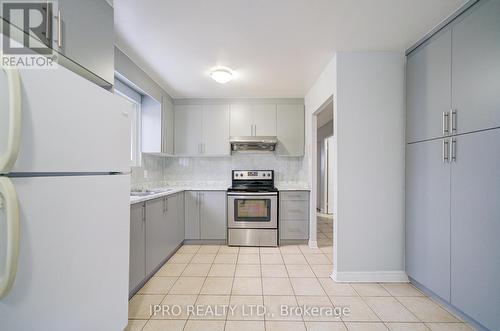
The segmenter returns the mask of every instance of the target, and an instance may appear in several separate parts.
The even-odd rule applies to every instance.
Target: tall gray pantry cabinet
[[[435,294],[485,329],[500,330],[500,281],[500,191],[500,0],[481,0],[407,56],[407,120],[406,177],[406,270],[412,280]]]

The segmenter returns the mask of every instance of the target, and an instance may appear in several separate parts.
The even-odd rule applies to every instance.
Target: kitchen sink
[[[130,196],[140,196],[138,197],[147,196],[155,193],[151,191],[131,191],[130,194]]]

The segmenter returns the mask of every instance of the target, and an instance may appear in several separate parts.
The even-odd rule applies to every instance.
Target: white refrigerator
[[[131,104],[62,67],[48,70],[0,70],[0,329],[12,331],[99,330],[123,330],[127,323],[128,303],[130,152],[130,124],[128,116],[132,109]]]

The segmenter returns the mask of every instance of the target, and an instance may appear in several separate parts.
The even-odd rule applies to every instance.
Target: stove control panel
[[[273,170],[234,170],[233,173],[232,179],[235,180],[273,180]]]

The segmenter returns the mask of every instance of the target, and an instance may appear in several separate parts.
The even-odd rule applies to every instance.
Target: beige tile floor
[[[318,249],[312,249],[305,245],[290,245],[277,248],[243,248],[212,245],[208,246],[184,245],[129,302],[129,320],[128,331],[233,331],[324,331],[376,331],[381,330],[404,331],[463,331],[472,330],[469,326],[430,299],[410,284],[360,283],[347,284],[335,283],[329,276],[332,270],[332,219],[322,215],[318,217]],[[340,318],[333,316],[311,316],[303,315],[283,316],[279,313],[280,305],[328,307],[349,306],[352,314]],[[189,304],[212,309],[229,305],[236,308],[233,313],[224,312],[200,317],[186,310]],[[166,307],[181,307],[175,314],[151,314],[150,305],[160,304]],[[264,305],[268,314],[243,314],[241,306]]]

